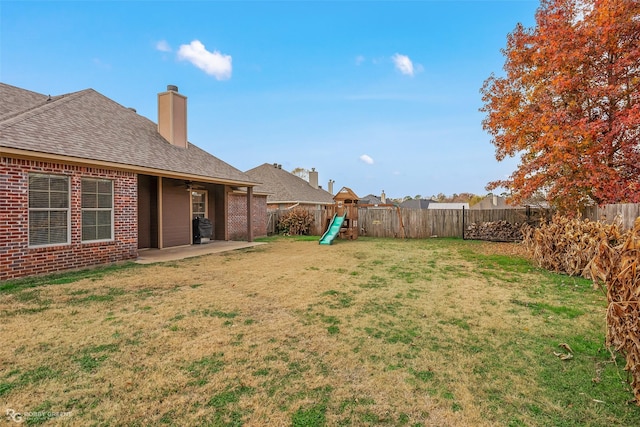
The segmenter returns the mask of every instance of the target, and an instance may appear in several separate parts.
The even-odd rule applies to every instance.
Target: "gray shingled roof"
[[[412,209],[428,209],[429,205],[432,203],[437,203],[433,200],[429,199],[409,199],[411,200],[406,200],[402,202],[399,206],[403,208]]]
[[[361,204],[372,204],[370,205],[382,204],[382,202],[380,198],[379,197],[372,194],[371,194],[359,199],[358,203]]]
[[[266,163],[245,172],[253,180],[263,183],[253,188],[258,193],[267,193],[267,203],[290,203],[319,204],[334,204],[333,196],[325,190],[312,187],[308,182],[301,178],[271,164]]]
[[[12,115],[23,112],[35,106],[43,103],[47,101],[48,96],[1,83],[0,84],[0,122]]]
[[[95,91],[90,89],[51,98],[5,84],[0,83],[0,97],[2,108],[0,118],[0,153],[3,147],[56,155],[106,162],[133,167],[147,168],[192,176],[197,175],[208,181],[219,180],[226,183],[251,186],[256,183],[244,173],[192,144],[185,149],[170,144],[157,132],[157,124]]]

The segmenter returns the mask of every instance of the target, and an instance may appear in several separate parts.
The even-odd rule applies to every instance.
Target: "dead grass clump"
[[[599,221],[592,221],[555,215],[550,222],[541,224],[538,229],[526,225],[523,229],[524,238],[523,243],[528,249],[536,263],[542,268],[555,272],[563,273],[572,276],[582,276],[590,279],[590,271],[587,267],[598,251],[600,242],[605,242],[613,247],[623,241],[627,237],[622,232],[618,220],[609,225]]]
[[[520,257],[520,258],[531,259],[531,255],[529,250],[523,243],[509,242],[483,242],[477,249],[478,252],[484,255],[498,255]]]
[[[607,312],[607,330],[606,343],[609,348],[613,348],[626,357],[626,364],[625,368],[631,376],[631,385],[634,392],[636,403],[640,406],[640,340],[638,326],[640,319],[640,216],[635,222],[633,230],[627,234],[623,244],[612,246],[605,239],[599,243],[597,255],[590,264],[591,275],[595,282],[603,281],[606,287],[608,307]]]

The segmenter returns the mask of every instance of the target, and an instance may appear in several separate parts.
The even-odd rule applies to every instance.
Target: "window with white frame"
[[[28,186],[29,198],[29,246],[42,246],[69,243],[70,233],[69,176],[40,174],[31,173],[28,178],[29,182]]]
[[[113,240],[113,181],[104,179],[82,178],[82,199],[81,203],[82,213],[82,241],[109,240]]]

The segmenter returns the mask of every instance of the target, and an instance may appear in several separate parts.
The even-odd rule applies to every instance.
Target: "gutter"
[[[170,178],[209,183],[229,185],[243,187],[252,187],[260,184],[257,182],[239,181],[228,179],[211,177],[199,175],[166,170],[104,161],[94,160],[76,157],[45,153],[4,147],[0,147],[0,156],[5,156],[11,158],[17,158],[31,160],[43,161],[51,163],[62,163],[85,166],[89,166],[149,175],[158,176],[165,178]]]

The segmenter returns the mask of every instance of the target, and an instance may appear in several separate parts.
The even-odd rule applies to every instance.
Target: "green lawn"
[[[133,264],[26,280],[0,283],[0,412],[21,413],[27,425],[46,424],[69,425],[364,426],[368,425],[411,426],[640,426],[640,409],[634,404],[621,357],[614,359],[604,345],[605,298],[589,281],[540,271],[524,258],[501,254],[510,246],[452,239],[406,240],[363,238],[321,246],[316,238],[265,238],[269,244],[243,250],[148,266]]]

